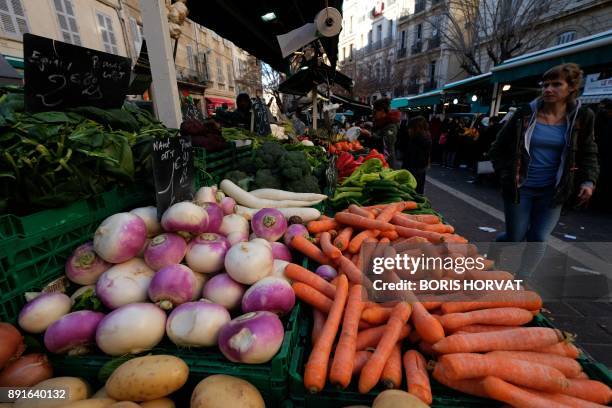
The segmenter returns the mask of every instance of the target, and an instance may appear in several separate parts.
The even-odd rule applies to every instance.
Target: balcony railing
[[[433,37],[428,40],[428,50],[430,50],[441,47],[440,46],[441,42],[440,36],[435,36],[437,37]]]
[[[433,90],[437,88],[437,81],[433,80],[430,80],[424,84],[424,87],[423,92],[425,92]]]
[[[402,58],[406,57],[407,51],[407,49],[405,48],[399,48],[397,52],[397,58]]]
[[[414,42],[411,48],[411,54],[413,55],[421,53],[422,51],[423,46],[422,41],[418,40],[420,41]]]
[[[386,37],[383,42],[383,46],[386,47],[390,46],[393,42],[393,37]]]
[[[372,50],[376,50],[380,49],[382,45],[382,41],[379,40],[379,41],[374,42],[372,45]]]
[[[176,71],[177,79],[178,80],[191,83],[200,84],[204,84],[209,81],[209,79],[205,71],[204,72],[195,69],[183,67],[176,67]]]
[[[419,13],[425,10],[426,6],[426,1],[424,0],[417,0],[415,3],[415,9],[414,14]]]

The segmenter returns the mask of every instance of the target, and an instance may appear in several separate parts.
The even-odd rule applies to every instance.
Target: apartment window
[[[392,63],[390,59],[387,60],[386,71],[386,78],[389,79],[391,78]]]
[[[71,0],[54,0],[54,5],[63,41],[77,45],[81,45],[81,42],[78,28],[75,17],[74,6]]]
[[[406,31],[402,29],[401,34],[400,49],[405,49],[406,47]]]
[[[232,69],[232,67],[230,63],[227,63],[226,68],[227,73],[227,77],[228,85],[231,87],[235,86],[234,85],[234,79]]]
[[[434,61],[430,62],[429,69],[429,79],[430,83],[433,83],[435,79],[436,63],[435,59]]]
[[[379,24],[377,27],[377,41],[382,41],[382,24]]]
[[[442,20],[442,16],[438,16],[434,18],[432,26],[432,31],[431,36],[435,38],[436,37],[438,37],[440,33],[440,29]]]
[[[220,58],[217,58],[217,82],[219,83],[220,87],[224,88],[224,85],[223,87],[220,85],[225,83],[223,72],[223,66],[222,62]]]
[[[393,20],[390,20],[389,23],[388,36],[389,38],[393,38],[394,28],[394,24]]]
[[[563,33],[562,33],[557,37],[557,41],[556,44],[558,45],[573,41],[576,39],[576,31],[567,31]]]
[[[353,16],[350,16],[349,19],[349,32],[352,33],[353,31]]]
[[[373,42],[373,37],[372,39],[373,35],[372,31],[371,29],[368,33],[368,44],[372,44]]]
[[[350,44],[349,47],[349,59],[353,60],[353,44]]]
[[[143,39],[143,35],[142,26],[138,25],[137,21],[134,17],[130,17],[129,20],[134,43],[134,48],[135,46],[136,53],[139,53],[142,45]]]
[[[196,64],[193,51],[193,47],[191,45],[187,45],[186,47],[187,59],[189,69],[193,70],[196,68]]]
[[[24,33],[29,32],[25,15],[21,0],[0,0],[0,27],[5,35],[21,38]]]
[[[343,52],[343,60],[345,60],[347,56],[346,55],[346,47],[344,47],[342,48]]]
[[[118,51],[116,37],[113,29],[112,22],[111,18],[105,14],[97,12],[97,16],[99,28],[102,36],[102,40],[104,47],[105,51],[109,53],[118,54]]]
[[[422,24],[418,24],[415,28],[415,37],[417,41],[421,40],[422,38]]]

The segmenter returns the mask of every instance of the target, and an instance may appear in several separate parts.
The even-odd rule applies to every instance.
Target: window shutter
[[[28,32],[28,26],[21,0],[0,0],[0,29],[7,34],[17,37],[21,37],[21,35]]]
[[[139,53],[142,45],[142,33],[141,31],[142,29],[138,24],[135,18],[131,17],[129,18],[131,30],[134,42],[136,53]]]
[[[79,33],[73,4],[71,0],[54,0],[54,4],[62,37],[65,41],[77,45],[81,45],[80,37]]]
[[[118,54],[118,50],[117,45],[116,38],[113,30],[112,21],[109,16],[99,12],[98,11],[97,15],[99,26],[101,33],[102,37],[102,41],[106,52],[116,54]]]

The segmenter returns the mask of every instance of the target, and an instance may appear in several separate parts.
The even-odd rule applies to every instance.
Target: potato
[[[265,403],[259,391],[253,385],[246,381],[235,377],[224,375],[213,375],[204,379],[197,385],[192,394],[190,408],[227,408],[231,407],[250,408],[265,408]]]
[[[142,407],[138,404],[134,402],[128,401],[123,401],[112,404],[107,408],[139,408]]]
[[[118,401],[108,398],[99,398],[97,399],[89,399],[73,402],[68,404],[63,408],[107,408]]]
[[[161,398],[163,399],[158,399],[146,402],[144,402],[140,404],[142,408],[175,408],[175,405],[173,401],[168,398]]]
[[[93,396],[92,394],[91,399],[104,399],[109,398],[105,387],[101,387]]]
[[[380,393],[373,402],[372,408],[428,408],[429,406],[416,397],[404,391],[398,390],[387,390]]]
[[[76,377],[57,377],[45,380],[37,384],[32,389],[57,390],[66,390],[66,399],[29,400],[25,399],[17,400],[14,405],[14,408],[39,408],[62,407],[68,404],[68,401],[78,401],[86,399],[90,394],[90,385],[81,379]]]
[[[189,369],[186,363],[179,358],[168,355],[150,355],[129,360],[118,367],[108,379],[106,383],[106,391],[109,397],[121,401],[148,401],[162,398],[178,390],[186,383],[189,373]]]

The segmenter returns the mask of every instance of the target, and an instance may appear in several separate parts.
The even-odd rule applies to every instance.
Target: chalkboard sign
[[[271,129],[269,120],[268,115],[268,109],[260,98],[256,98],[252,106],[254,117],[254,132],[261,136],[266,136],[271,134]]]
[[[60,110],[66,108],[82,106],[93,106],[105,109],[120,108],[123,104],[130,80],[131,59],[30,34],[24,34],[24,58],[25,104],[27,111],[37,111]]]
[[[154,179],[156,191],[156,199],[158,215],[160,219],[164,211],[173,204],[183,201],[192,199],[194,194],[193,185],[193,162],[191,138],[188,136],[175,136],[153,140],[153,165]]]

